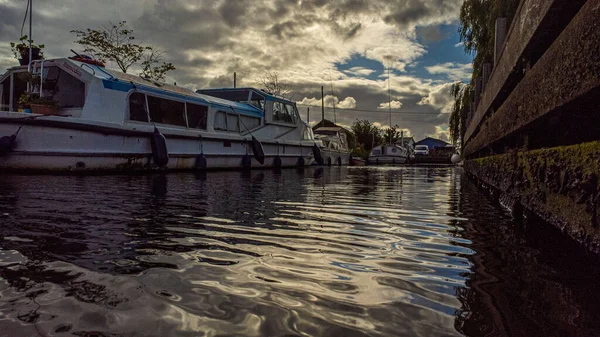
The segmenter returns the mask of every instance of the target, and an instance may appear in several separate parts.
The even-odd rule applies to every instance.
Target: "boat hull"
[[[174,170],[246,169],[251,168],[291,167],[312,165],[314,159],[311,141],[293,141],[259,140],[263,145],[265,156],[263,165],[253,157],[251,135],[242,136],[235,134],[207,134],[158,127],[165,136],[169,158],[167,166],[159,169],[153,162],[150,127],[143,129],[138,126],[108,125],[83,121],[78,122],[68,118],[50,117],[28,120],[21,118],[0,118],[0,137],[13,135],[20,127],[13,150],[0,158],[0,170],[36,171],[148,171],[161,169]]]
[[[389,156],[383,155],[381,156],[369,156],[368,159],[368,164],[371,165],[396,164],[403,164],[407,162],[407,157],[399,156]]]
[[[331,166],[333,165],[338,166],[346,166],[350,164],[350,152],[332,150],[328,149],[321,149],[321,153],[323,158],[323,164]]]

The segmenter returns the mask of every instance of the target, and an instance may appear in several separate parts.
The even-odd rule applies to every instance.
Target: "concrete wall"
[[[512,209],[523,208],[536,214],[559,228],[566,234],[596,253],[600,253],[600,229],[598,215],[600,215],[600,189],[598,185],[600,162],[600,141],[570,146],[519,152],[514,152],[465,161],[465,168],[474,178],[500,192],[504,200],[510,200]]]
[[[517,210],[523,209],[532,212],[561,229],[564,233],[594,252],[600,253],[599,188],[600,163],[600,0],[523,0],[509,31],[502,53],[490,76],[468,125],[463,148],[464,168],[470,176],[501,194]]]

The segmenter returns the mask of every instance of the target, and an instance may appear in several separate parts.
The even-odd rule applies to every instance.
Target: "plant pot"
[[[21,59],[19,59],[20,65],[24,66],[29,64],[29,47],[21,52]],[[32,61],[41,59],[40,54],[41,49],[39,48],[33,48],[31,49],[32,53]]]
[[[58,114],[59,110],[58,108],[49,105],[43,104],[31,104],[31,109],[32,113],[37,114],[50,115],[54,115]]]

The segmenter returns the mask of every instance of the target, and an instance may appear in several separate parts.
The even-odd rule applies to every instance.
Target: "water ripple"
[[[57,334],[116,336],[150,335],[155,336],[384,336],[450,336],[468,333],[473,293],[471,283],[481,265],[475,257],[487,248],[474,248],[476,238],[470,236],[473,211],[462,205],[463,176],[454,169],[364,168],[335,168],[274,172],[266,171],[140,176],[71,177],[67,176],[2,176],[0,196],[0,238],[0,324],[20,335]]]

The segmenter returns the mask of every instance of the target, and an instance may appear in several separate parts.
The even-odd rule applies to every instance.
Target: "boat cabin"
[[[32,92],[55,103],[58,107],[54,115],[97,122],[114,123],[126,126],[155,124],[162,128],[199,130],[208,132],[248,134],[267,125],[274,125],[263,132],[263,137],[285,139],[282,135],[300,128],[302,133],[302,139],[312,139],[312,133],[300,118],[294,102],[254,88],[232,88],[199,90],[195,92],[186,88],[145,79],[139,76],[108,69],[95,64],[91,64],[67,58],[33,61],[30,74],[26,66],[14,67],[0,77],[0,111],[40,113],[35,111],[27,111],[18,99],[28,91],[28,86],[32,87]]]
[[[324,148],[340,151],[348,151],[348,147],[347,136],[345,130],[341,127],[320,127],[314,130],[315,138],[322,141]]]

